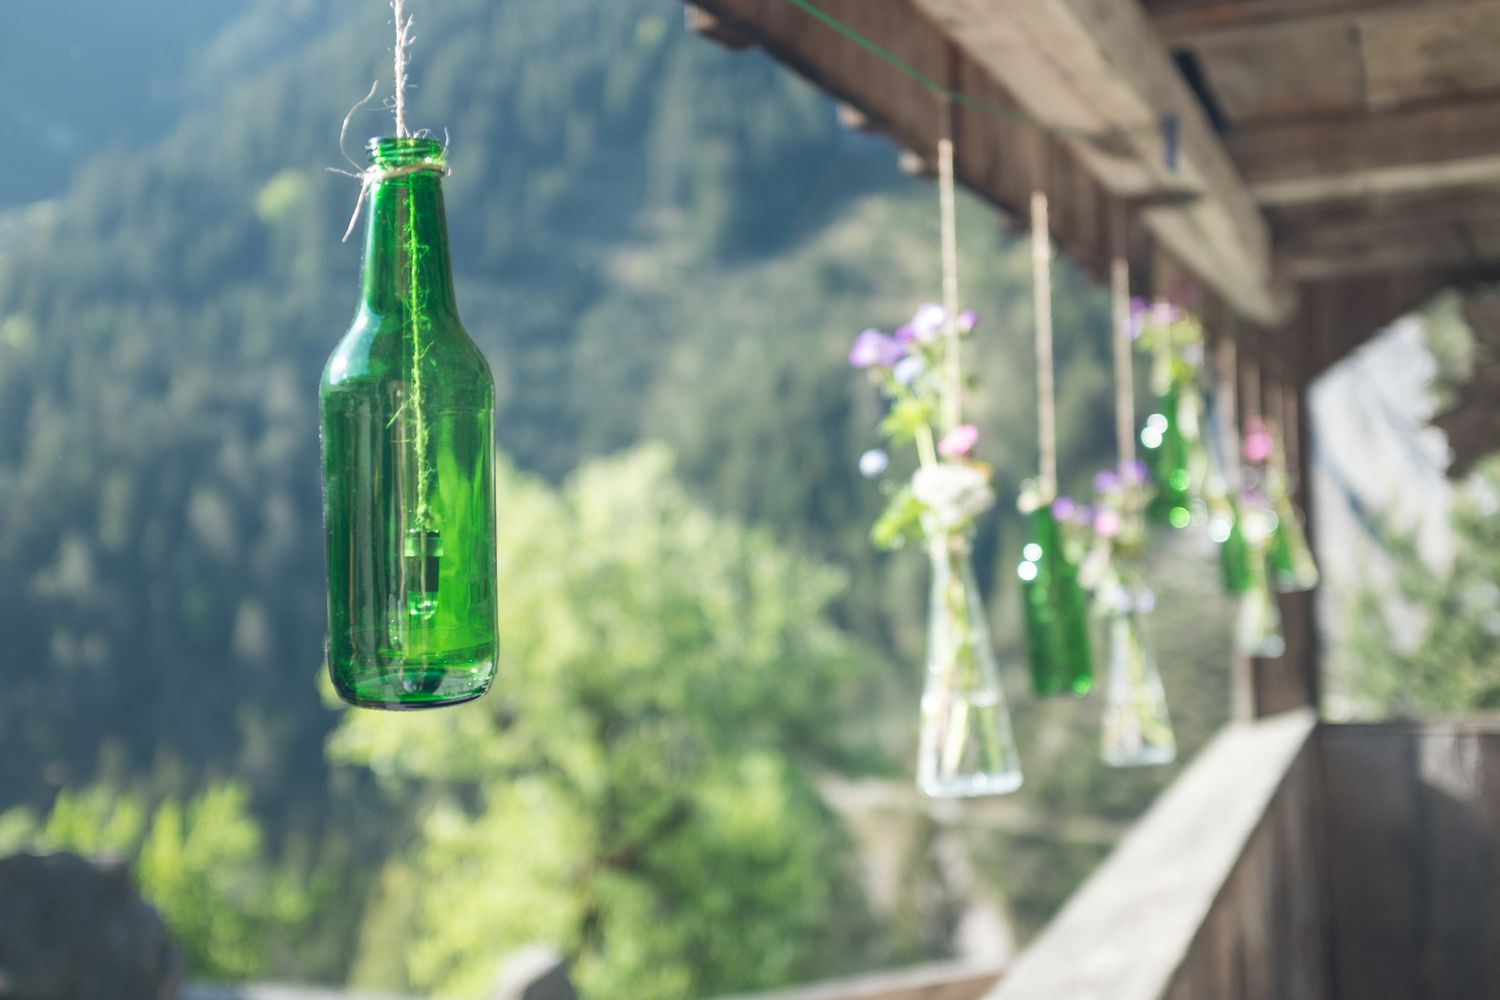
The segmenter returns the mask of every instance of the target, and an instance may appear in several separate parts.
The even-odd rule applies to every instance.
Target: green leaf
[[[921,538],[920,519],[923,507],[913,494],[911,487],[907,486],[892,496],[885,509],[872,526],[870,534],[872,543],[878,548],[884,550],[894,550]]]
[[[897,401],[880,423],[880,432],[894,444],[904,444],[915,440],[920,430],[931,423],[935,415],[932,401],[909,397]]]

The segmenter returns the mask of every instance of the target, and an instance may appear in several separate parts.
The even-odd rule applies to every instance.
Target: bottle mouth
[[[424,164],[445,165],[446,148],[443,142],[434,138],[406,136],[397,137],[385,136],[370,139],[367,145],[371,163],[378,167],[391,168]]]

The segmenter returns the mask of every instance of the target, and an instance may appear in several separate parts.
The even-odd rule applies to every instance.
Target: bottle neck
[[[457,315],[441,186],[441,174],[435,171],[424,171],[395,177],[373,184],[361,280],[361,300],[365,308],[381,316],[403,312]]]

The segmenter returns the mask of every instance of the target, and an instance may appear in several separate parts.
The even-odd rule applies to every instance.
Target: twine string
[[[1241,408],[1246,425],[1262,419],[1262,409],[1260,369],[1257,360],[1252,354],[1240,357],[1239,364],[1244,376],[1244,390]]]
[[[404,137],[410,134],[407,129],[405,119],[405,102],[408,78],[407,73],[410,58],[409,49],[412,39],[412,16],[405,13],[405,0],[391,0],[395,30],[395,42],[393,55],[394,69],[394,101],[393,105],[395,132],[396,137]]]
[[[1125,210],[1122,205],[1115,210],[1113,221],[1113,254],[1110,267],[1112,320],[1114,325],[1113,348],[1116,434],[1119,467],[1122,477],[1126,476],[1136,460],[1134,371],[1130,316],[1130,287]]]
[[[1044,192],[1037,190],[1032,193],[1030,205],[1031,238],[1033,262],[1033,277],[1039,449],[1039,470],[1043,497],[1050,498],[1055,491],[1057,482],[1056,409],[1055,398],[1051,276],[1052,252],[1048,216],[1048,199]]]
[[[1224,474],[1227,486],[1232,494],[1238,494],[1241,484],[1240,450],[1238,445],[1237,422],[1237,346],[1231,331],[1227,331],[1217,339],[1217,407],[1219,418],[1219,445],[1224,457]]]
[[[943,422],[945,429],[950,430],[961,423],[962,374],[958,322],[958,291],[954,163],[954,147],[951,138],[943,137],[938,144],[942,282],[945,318],[944,331],[947,346]]]

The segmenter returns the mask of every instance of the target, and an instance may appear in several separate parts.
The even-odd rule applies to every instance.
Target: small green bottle
[[[495,513],[493,483],[494,384],[487,363],[460,324],[454,297],[441,186],[446,148],[434,139],[401,137],[371,140],[370,149],[377,178],[372,181],[359,306],[354,322],[329,359],[320,386],[329,615],[327,659],[334,686],[344,700],[362,707],[408,709],[460,703],[483,695],[493,678],[497,659]]]
[[[1147,515],[1153,521],[1179,528],[1186,527],[1191,518],[1191,445],[1182,425],[1180,388],[1174,384],[1161,395],[1158,409],[1148,417],[1141,433],[1141,441],[1157,492],[1147,506]]]
[[[1313,590],[1318,584],[1320,575],[1297,512],[1290,499],[1282,495],[1274,504],[1277,517],[1277,525],[1271,540],[1269,559],[1276,589],[1283,593]]]
[[[1252,586],[1251,554],[1240,523],[1241,519],[1237,504],[1231,498],[1223,497],[1210,502],[1210,515],[1209,528],[1212,539],[1218,544],[1221,571],[1224,589],[1228,594],[1237,595],[1245,593]]]
[[[1062,549],[1060,533],[1049,505],[1043,504],[1030,512],[1031,535],[1024,547],[1019,568],[1029,663],[1034,692],[1043,696],[1069,692],[1085,695],[1093,686],[1093,665],[1088,597],[1078,580],[1077,570]]]

